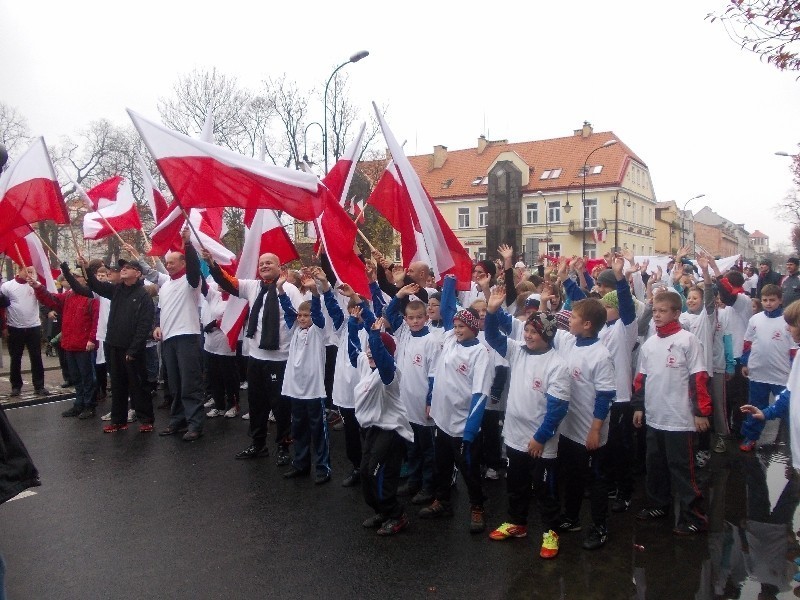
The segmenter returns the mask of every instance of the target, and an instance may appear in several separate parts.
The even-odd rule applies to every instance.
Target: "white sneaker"
[[[234,418],[239,415],[239,411],[238,407],[234,406],[225,412],[224,415],[227,418]]]
[[[215,408],[206,413],[206,416],[210,418],[221,416],[226,413],[222,411]]]
[[[101,420],[104,421],[110,421],[111,419],[111,412],[110,412],[106,414],[102,416],[101,415]]]
[[[269,422],[276,422],[276,419],[273,412],[271,410],[268,417]]]
[[[497,471],[492,468],[487,468],[486,472],[485,473],[485,478],[489,480],[497,480],[499,479],[499,475]]]
[[[210,408],[214,407],[215,403],[213,399],[211,399],[204,403],[204,408]]]
[[[245,390],[248,389],[248,383],[247,381],[240,383],[240,388],[241,390]]]
[[[250,420],[250,416],[249,412],[244,414],[243,414],[241,418],[244,420]]]
[[[137,420],[136,414],[135,410],[131,409],[128,410],[127,421],[129,423],[131,423]]]

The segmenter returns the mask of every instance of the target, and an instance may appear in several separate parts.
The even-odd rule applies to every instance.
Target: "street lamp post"
[[[620,190],[618,190],[615,195],[615,199],[611,201],[615,204],[615,223],[614,252],[618,252],[620,247],[619,246],[619,241],[618,237],[619,231],[618,221],[619,217],[619,198]],[[629,207],[631,206],[631,202],[630,197],[627,191],[621,192],[627,196],[626,206]]]
[[[324,131],[321,124],[315,121],[310,123],[305,127],[304,132],[304,150],[303,161],[308,164],[312,164],[311,163],[307,154],[307,131],[312,125],[316,125],[320,128],[323,133],[323,143],[324,141]]]
[[[685,202],[681,211],[681,247],[685,247],[685,214],[686,208],[691,201],[705,196],[705,194],[699,194],[689,199]]]
[[[324,94],[324,118],[323,139],[324,165],[326,175],[328,171],[328,146],[327,123],[327,96],[330,83],[338,71],[350,63],[356,63],[369,55],[369,51],[363,50],[354,54],[345,62],[334,69],[326,83]]]
[[[581,255],[585,257],[586,253],[586,211],[585,199],[586,193],[586,178],[588,166],[588,161],[595,152],[603,148],[608,147],[617,143],[617,139],[610,139],[590,152],[585,161],[583,166],[582,179],[583,179],[582,186],[582,213],[583,211],[582,220],[582,246]]]

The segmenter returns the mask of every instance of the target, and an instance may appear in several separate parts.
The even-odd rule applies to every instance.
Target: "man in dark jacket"
[[[764,285],[771,284],[780,286],[781,282],[781,274],[772,270],[772,261],[765,258],[759,261],[759,270],[757,286],[753,297],[761,299],[761,291]]]
[[[781,282],[781,286],[783,290],[782,303],[784,309],[792,303],[800,298],[800,260],[796,257],[790,257],[786,263],[786,275]]]
[[[106,337],[106,358],[111,378],[112,403],[111,423],[103,428],[105,432],[110,433],[127,429],[127,404],[129,396],[140,423],[140,432],[153,432],[154,415],[152,398],[148,391],[145,345],[152,332],[154,309],[153,303],[143,284],[141,277],[142,268],[138,263],[120,259],[118,263],[120,270],[120,282],[115,284],[97,280],[94,271],[88,271],[88,284],[90,289],[99,295],[111,300]],[[80,261],[85,269],[87,262],[81,257]]]

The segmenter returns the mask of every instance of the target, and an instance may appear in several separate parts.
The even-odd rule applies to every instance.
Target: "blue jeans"
[[[762,410],[768,407],[770,393],[777,397],[785,388],[785,386],[754,381],[749,381],[749,403],[757,407]],[[765,420],[757,420],[748,414],[746,419],[742,425],[741,430],[742,435],[745,440],[754,441],[758,441],[765,425]]]
[[[414,442],[406,442],[408,470],[409,474],[408,485],[410,489],[418,488],[427,492],[433,492],[435,486],[434,477],[435,460],[434,445],[434,427],[411,423],[414,436]]]
[[[94,368],[94,352],[84,351],[65,351],[65,357],[70,376],[70,380],[75,386],[76,394],[74,405],[75,409],[94,408],[96,405],[96,384]]]
[[[328,475],[331,471],[327,421],[324,412],[325,398],[306,400],[291,398],[291,429],[294,442],[294,453],[293,468],[303,471],[309,471],[311,464],[311,446],[313,446],[316,471],[318,475]]]

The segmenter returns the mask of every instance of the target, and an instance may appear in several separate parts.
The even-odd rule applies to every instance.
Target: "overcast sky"
[[[216,68],[254,89],[264,77],[286,73],[303,87],[322,86],[333,69],[355,52],[366,48],[371,56],[345,68],[350,76],[351,96],[367,115],[372,100],[389,107],[387,120],[409,154],[428,153],[439,143],[453,150],[475,146],[478,135],[515,142],[566,136],[588,119],[597,131],[611,130],[648,164],[658,200],[675,200],[680,205],[701,192],[707,196],[688,205],[696,211],[706,205],[751,231],[758,229],[770,235],[772,244],[788,241],[789,226],[773,210],[793,187],[788,158],[774,156],[775,151],[797,152],[800,139],[800,84],[793,73],[781,73],[731,42],[721,25],[703,20],[708,12],[724,10],[726,0],[659,3],[636,0],[506,3],[405,2],[401,3],[348,2],[258,3],[240,0],[219,1],[140,0],[132,4],[96,0],[0,2],[0,100],[17,108],[27,118],[32,134],[44,135],[50,145],[101,117],[127,125],[126,106],[157,119],[157,98],[168,95],[177,76],[197,68]],[[311,118],[322,119],[321,92],[319,104]]]

